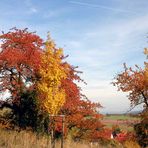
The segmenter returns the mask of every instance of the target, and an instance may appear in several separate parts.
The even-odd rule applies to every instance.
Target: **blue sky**
[[[79,66],[79,70],[84,72],[81,76],[87,83],[87,85],[79,84],[82,88],[84,93],[90,100],[101,103],[104,107],[103,112],[126,112],[129,108],[129,103],[126,93],[118,92],[116,88],[110,84],[116,74],[122,70],[124,61],[130,66],[137,64],[142,66],[145,59],[143,52],[143,48],[148,46],[147,44],[148,22],[148,0],[73,0],[23,0],[0,0],[0,30],[7,32],[11,27],[23,28],[29,28],[30,31],[35,31],[44,39],[46,39],[47,32],[50,31],[52,37],[55,41],[58,47],[64,48],[64,52],[70,56],[67,59],[72,65]]]

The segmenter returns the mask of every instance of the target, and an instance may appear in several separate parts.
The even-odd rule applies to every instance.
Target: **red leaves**
[[[0,53],[0,71],[1,75],[2,75],[0,80],[1,84],[1,89],[0,91],[5,90],[9,90],[11,94],[13,99],[16,101],[16,95],[18,99],[19,98],[19,94],[22,89],[26,88],[26,87],[25,83],[30,82],[33,84],[33,82],[36,76],[37,71],[39,67],[40,61],[40,55],[42,54],[42,50],[41,46],[43,45],[43,42],[41,38],[33,33],[28,32],[27,29],[21,30],[14,28],[9,32],[5,34],[3,33],[0,37],[3,43],[2,43],[1,47],[2,51]]]
[[[119,133],[118,135],[117,133],[117,137],[115,139],[120,142],[126,141],[127,137],[128,136],[124,133]]]
[[[75,128],[74,138],[87,139],[91,140],[95,138],[96,134],[98,134],[103,131],[103,126],[100,121],[100,120],[102,117],[102,115],[98,113],[99,108],[100,110],[101,105],[98,103],[93,103],[89,100],[85,98],[85,100],[81,92],[81,88],[78,87],[74,81],[76,79],[80,80],[81,79],[77,76],[77,72],[73,69],[72,68],[69,77],[65,80],[63,81],[62,86],[64,88],[66,95],[66,101],[64,105],[61,110],[61,114],[62,114],[66,115],[66,124],[68,129],[70,130],[74,128]],[[94,135],[95,133],[95,137]]]
[[[135,67],[136,67],[135,69],[129,68],[124,64],[124,71],[116,76],[115,79],[117,81],[113,82],[113,85],[118,87],[118,90],[122,90],[124,92],[129,92],[129,96],[128,97],[131,102],[131,104],[132,106],[137,105],[141,103],[144,103],[148,105],[148,100],[147,85],[148,87],[147,81],[148,83],[147,78],[145,74],[145,70],[142,69],[136,65]]]
[[[90,138],[91,136],[91,140],[92,138],[95,142],[95,139],[97,142],[99,138],[103,139],[107,139],[110,140],[111,134],[111,130],[109,129],[102,129],[104,130],[97,131],[97,130],[91,133]]]
[[[130,132],[128,132],[122,131],[121,133],[117,134],[116,138],[115,136],[115,140],[116,140],[122,143],[128,140],[134,140],[135,138],[134,134]]]
[[[32,33],[29,33],[26,28],[23,30],[15,29],[12,31],[7,33],[0,36],[0,40],[1,38],[3,42],[2,46],[1,44],[2,51],[0,55],[0,61],[6,61],[8,65],[15,66],[18,68],[21,63],[25,64],[34,68],[37,68],[40,61],[41,47],[43,44],[42,38],[41,40],[40,37]]]

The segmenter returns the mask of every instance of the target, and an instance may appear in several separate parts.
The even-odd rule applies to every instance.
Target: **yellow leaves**
[[[55,45],[53,41],[52,42],[50,38],[49,37],[45,45],[45,52],[42,57],[42,61],[39,72],[41,78],[37,85],[38,90],[40,95],[39,94],[39,99],[41,107],[43,110],[51,114],[58,114],[58,112],[65,101],[65,93],[63,89],[61,87],[61,81],[64,79],[66,79],[68,72],[68,68],[63,63],[62,59],[63,55],[63,51],[61,48],[57,49],[56,50]]]
[[[144,48],[144,54],[147,55],[148,55],[148,48]]]
[[[47,89],[43,91],[42,92],[44,97],[41,103],[42,109],[47,112],[51,114],[58,114],[58,112],[63,104],[64,104],[65,100],[65,93],[61,88],[61,90],[50,88],[49,87],[47,92]]]
[[[49,89],[49,90],[48,94],[50,95],[47,95],[45,100],[44,101],[44,107],[46,108],[44,108],[48,113],[56,115],[54,114],[58,114],[58,112],[63,104],[64,104],[65,100],[65,92],[63,90],[59,91],[58,90],[54,93],[53,94],[53,89]]]
[[[148,88],[148,65],[146,63],[145,72],[144,70],[145,82],[145,87]]]

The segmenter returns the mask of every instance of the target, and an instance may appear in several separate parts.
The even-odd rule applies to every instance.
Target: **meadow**
[[[108,114],[106,115],[105,115],[104,119],[118,120],[133,120],[131,121],[135,120],[133,121],[138,120],[139,120],[138,114],[137,117],[135,114],[135,116],[127,114]]]
[[[133,116],[128,114],[107,114],[109,115],[105,115],[102,121],[106,126],[106,127],[111,128],[115,128],[113,127],[117,126],[122,130],[129,132],[133,131],[133,126],[134,124],[139,122],[140,121],[140,117],[139,119],[138,114],[137,116]]]

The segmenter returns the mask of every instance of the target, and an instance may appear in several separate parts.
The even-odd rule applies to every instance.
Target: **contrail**
[[[94,4],[86,3],[75,1],[69,1],[70,3],[84,6],[92,7],[97,8],[101,8],[113,11],[123,12],[126,13],[131,13],[136,14],[138,13],[128,10],[118,9],[114,8],[101,5]]]

